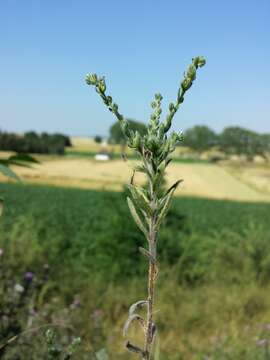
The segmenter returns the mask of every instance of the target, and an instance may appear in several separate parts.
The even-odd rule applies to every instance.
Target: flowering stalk
[[[184,100],[184,96],[186,92],[192,85],[196,77],[197,69],[205,64],[205,59],[202,57],[195,57],[192,61],[187,70],[184,74],[184,78],[180,85],[175,103],[169,103],[169,110],[164,122],[160,122],[162,94],[156,94],[151,105],[153,111],[148,126],[146,135],[141,135],[138,131],[134,132],[129,127],[127,120],[119,113],[118,106],[113,100],[111,96],[106,95],[106,85],[104,77],[99,78],[96,74],[88,74],[86,78],[86,83],[95,87],[96,92],[100,95],[103,101],[110,111],[116,116],[119,121],[129,147],[134,149],[139,155],[141,160],[141,164],[135,167],[131,180],[128,186],[131,196],[127,198],[128,205],[135,222],[146,238],[148,245],[148,249],[140,248],[140,252],[146,257],[149,263],[148,278],[148,295],[147,300],[142,300],[135,303],[129,308],[129,316],[124,327],[124,335],[126,335],[130,325],[136,321],[141,325],[144,332],[144,347],[139,347],[127,341],[126,346],[129,351],[139,354],[142,360],[151,360],[151,351],[156,332],[156,326],[153,320],[153,315],[155,284],[158,272],[157,261],[157,237],[159,228],[167,213],[174,193],[181,181],[180,179],[166,191],[163,190],[162,184],[166,169],[171,160],[170,154],[172,154],[176,146],[182,139],[181,133],[174,132],[167,134],[171,126],[173,118],[175,114]],[[136,171],[144,173],[148,181],[147,189],[134,184],[134,175]],[[147,311],[146,320],[136,312],[142,307],[146,307]]]

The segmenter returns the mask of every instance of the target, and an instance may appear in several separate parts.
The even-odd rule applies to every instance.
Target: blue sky
[[[186,100],[175,119],[174,128],[180,131],[196,124],[205,124],[217,131],[228,125],[239,125],[262,132],[270,132],[270,0],[183,1],[179,0],[154,1],[148,0],[127,1],[55,0],[1,0],[0,5],[0,129],[20,132],[30,130],[54,132],[58,131],[74,135],[106,134],[114,119],[101,102],[94,90],[84,84],[85,73],[94,72],[106,76],[108,88],[125,116],[147,122],[150,112],[150,103],[155,92],[163,93],[165,107],[174,98],[184,70],[193,56],[204,55],[207,59],[207,66],[200,70],[196,82],[187,95]]]

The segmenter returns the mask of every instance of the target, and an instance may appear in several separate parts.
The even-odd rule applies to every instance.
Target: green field
[[[41,283],[31,296],[31,303],[38,315],[31,320],[34,326],[58,320],[72,325],[73,332],[82,336],[84,341],[79,359],[84,359],[83,354],[106,346],[111,359],[130,359],[123,349],[121,330],[129,304],[145,295],[145,260],[139,255],[138,248],[144,244],[143,238],[136,228],[127,210],[124,193],[62,188],[46,186],[15,184],[0,184],[0,192],[5,201],[5,208],[0,227],[0,246],[4,251],[1,265],[10,284],[21,283],[23,274],[30,271],[34,273],[37,279],[42,279],[43,264],[48,264],[50,269],[49,279]],[[250,203],[175,197],[173,207],[159,238],[160,270],[157,322],[160,330],[159,359],[204,359],[209,353],[212,359],[264,359],[265,349],[257,346],[255,340],[269,335],[264,327],[270,315],[270,258],[269,203]],[[20,346],[23,355],[20,359],[40,359],[37,351],[37,358],[31,358],[28,349],[29,337],[23,337],[22,342],[9,350],[3,359],[15,359],[12,350]],[[17,331],[25,329],[29,321],[29,300],[16,315]],[[0,339],[3,340],[17,332],[2,328]],[[37,349],[42,349],[42,335],[36,334],[34,343]],[[4,303],[7,296],[3,284],[0,288],[0,303]],[[70,306],[78,296],[82,305],[75,310]],[[100,314],[98,320],[93,321],[93,314]]]

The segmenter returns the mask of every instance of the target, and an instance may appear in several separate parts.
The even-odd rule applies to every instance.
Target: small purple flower
[[[31,283],[34,277],[34,273],[30,272],[26,272],[24,275],[24,279],[25,281],[30,283],[30,281]]]

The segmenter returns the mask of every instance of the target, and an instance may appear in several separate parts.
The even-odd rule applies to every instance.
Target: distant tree
[[[244,128],[238,127],[229,127],[224,129],[220,136],[220,146],[223,151],[228,154],[246,155],[250,160],[256,155],[260,155],[264,156],[267,150],[267,146],[269,149],[269,144],[267,145],[268,141],[267,142],[268,135],[261,135],[253,131]]]
[[[65,147],[71,145],[70,139],[66,135],[60,134],[48,134],[44,132],[40,135],[32,131],[20,136],[16,134],[4,132],[0,132],[0,150],[13,151],[20,153],[30,153],[53,154],[64,154]]]
[[[262,134],[261,136],[261,140],[264,148],[266,152],[270,153],[270,134]]]
[[[197,125],[185,131],[184,135],[183,144],[185,146],[187,146],[197,151],[203,151],[208,149],[217,144],[218,140],[218,135],[212,130],[208,127],[207,126]]]
[[[102,137],[100,135],[96,135],[94,138],[94,141],[99,144],[102,142]]]
[[[120,127],[120,125],[119,121],[115,123],[110,127],[110,133],[109,142],[112,143],[125,145],[126,144],[126,140]],[[127,121],[129,125],[129,129],[135,131],[133,132],[138,131],[141,135],[145,135],[147,131],[146,125],[143,123],[131,119],[127,119]]]

